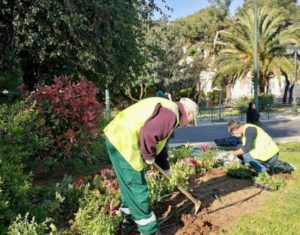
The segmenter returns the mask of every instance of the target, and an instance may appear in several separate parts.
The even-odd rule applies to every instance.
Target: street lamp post
[[[295,47],[294,54],[294,78],[293,95],[293,114],[296,115],[297,115],[297,96],[296,91],[297,75],[297,50]]]
[[[295,116],[296,115],[298,114],[297,107],[297,96],[296,92],[297,76],[297,68],[298,70],[297,61],[297,57],[299,53],[300,55],[300,48],[298,48],[295,46],[288,46],[287,51],[288,54],[294,54],[294,73],[293,90],[293,95],[292,108],[292,112]]]
[[[108,88],[106,88],[105,91],[105,118],[108,122],[110,120],[111,116],[110,101],[110,97]]]
[[[254,95],[254,102],[256,106],[257,111],[259,112],[259,108],[258,93],[258,81],[259,77],[258,68],[258,63],[257,59],[258,53],[258,48],[257,31],[257,0],[255,0],[254,5],[254,71],[253,75]]]

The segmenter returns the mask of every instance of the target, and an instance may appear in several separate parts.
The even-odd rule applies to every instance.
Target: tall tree
[[[19,59],[24,75],[24,82],[32,89],[37,82],[50,80],[55,75],[66,74],[76,76],[83,75],[92,80],[99,86],[127,83],[134,75],[139,73],[144,60],[139,45],[143,40],[142,24],[151,22],[151,16],[157,7],[154,0],[147,0],[143,1],[137,0],[113,0],[109,1],[101,0],[69,0],[61,1],[39,0],[16,0],[14,1],[1,1],[1,12],[5,15],[4,28],[0,25],[0,30],[6,31],[9,38],[0,38],[0,46],[2,51],[6,44],[11,44],[13,54]],[[1,60],[1,68],[4,65]]]
[[[282,73],[291,74],[293,70],[293,65],[291,60],[285,56],[286,48],[287,45],[293,42],[295,43],[299,41],[297,34],[299,28],[299,24],[287,25],[285,16],[280,9],[271,9],[267,7],[262,7],[258,13],[258,51],[259,77],[259,84],[260,92],[264,91],[266,85],[268,89],[269,80],[274,77],[280,78]],[[254,34],[253,25],[254,13],[252,8],[248,9],[242,10],[240,15],[232,25],[230,29],[226,30],[221,33],[221,40],[219,43],[223,48],[217,61],[218,70],[215,76],[215,81],[221,80],[225,76],[227,80],[243,79],[248,74],[252,74],[253,70],[253,42]]]

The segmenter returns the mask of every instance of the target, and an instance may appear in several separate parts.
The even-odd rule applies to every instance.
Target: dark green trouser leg
[[[121,194],[121,198],[123,202],[123,207],[121,207],[121,211],[127,215],[131,214],[132,217],[137,225],[140,232],[146,235],[151,235],[155,233],[157,229],[157,223],[155,215],[149,207],[148,200],[148,190],[147,183],[145,178],[144,171],[139,172],[139,171],[134,170],[109,141],[110,140],[106,139],[106,145],[108,150],[109,156],[113,165],[118,181],[120,188]]]

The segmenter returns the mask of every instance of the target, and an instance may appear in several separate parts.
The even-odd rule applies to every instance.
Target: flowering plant
[[[98,134],[97,126],[102,116],[103,105],[98,102],[96,98],[96,89],[92,82],[83,79],[78,82],[72,82],[66,77],[55,77],[52,85],[47,85],[43,84],[37,87],[36,91],[27,99],[32,103],[36,103],[36,107],[39,119],[43,121],[43,125],[39,130],[42,136],[46,136],[52,141],[52,145],[48,152],[43,156],[50,156],[54,158],[60,157],[61,158],[69,157],[77,149],[86,150],[90,144],[92,139]]]
[[[90,234],[91,231],[93,231],[97,234],[113,234],[116,230],[119,223],[121,219],[121,217],[117,210],[120,204],[120,196],[118,183],[114,173],[112,169],[107,168],[100,170],[95,171],[88,177],[81,177],[75,182],[74,187],[79,186],[80,189],[83,190],[83,197],[80,201],[80,207],[78,211],[75,216],[75,220],[72,221],[73,227],[72,225],[73,232],[83,234]]]

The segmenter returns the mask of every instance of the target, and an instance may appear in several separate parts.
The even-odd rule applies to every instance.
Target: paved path
[[[186,143],[212,143],[216,139],[229,137],[227,130],[227,123],[217,123],[213,124],[207,124],[201,125],[194,127],[177,128],[173,136],[170,140],[170,145]],[[291,117],[286,119],[263,121],[262,124],[262,128],[273,137],[276,141],[280,142],[295,141],[300,141],[300,117],[295,118]]]

